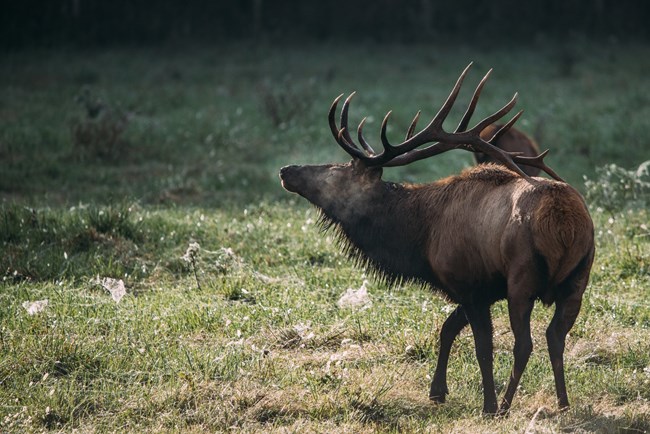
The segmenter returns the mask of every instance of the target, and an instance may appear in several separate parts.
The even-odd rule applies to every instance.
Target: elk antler
[[[473,95],[468,108],[455,131],[451,133],[445,132],[442,126],[452,107],[459,93],[462,83],[472,64],[471,62],[463,71],[445,102],[439,111],[426,127],[416,134],[414,132],[420,113],[418,112],[408,128],[405,141],[397,145],[392,145],[387,138],[387,125],[391,112],[387,113],[381,124],[380,137],[384,149],[378,155],[364,138],[362,132],[366,117],[361,121],[357,130],[357,135],[360,146],[354,143],[348,128],[348,114],[350,102],[355,93],[350,94],[343,104],[340,116],[340,128],[336,125],[335,116],[338,103],[344,94],[338,96],[332,103],[328,116],[330,129],[338,144],[352,157],[363,161],[367,166],[380,166],[389,167],[400,166],[454,149],[463,149],[473,152],[482,152],[494,158],[524,178],[529,178],[515,163],[537,167],[543,170],[555,179],[564,181],[542,161],[548,151],[534,157],[523,157],[516,153],[509,153],[491,144],[499,138],[516,122],[523,111],[518,112],[513,118],[497,131],[488,142],[479,137],[482,130],[507,114],[516,104],[517,94],[502,108],[484,119],[467,131],[467,126],[474,111],[481,92],[492,70],[488,71],[478,85]],[[435,142],[426,148],[417,149],[420,145]]]

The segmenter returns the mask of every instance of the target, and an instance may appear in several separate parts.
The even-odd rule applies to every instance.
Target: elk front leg
[[[493,368],[493,341],[492,332],[493,332],[489,305],[468,305],[464,306],[474,337],[476,354],[482,376],[484,400],[483,412],[487,414],[496,414],[497,410],[497,401],[494,383]]]
[[[438,359],[429,394],[429,399],[439,403],[444,403],[447,392],[448,394],[447,379],[447,370],[449,357],[452,345],[457,336],[468,323],[468,319],[462,306],[458,306],[449,316],[444,323],[440,331],[440,339]]]
[[[512,370],[507,388],[499,409],[499,414],[504,414],[508,412],[522,375],[532,352],[533,346],[530,329],[530,318],[534,304],[534,300],[528,299],[522,300],[508,300],[508,306],[511,326],[513,331],[515,341],[513,353],[514,355],[514,361]]]
[[[566,336],[572,327],[580,310],[582,293],[573,295],[567,299],[556,301],[556,309],[552,320],[546,332],[549,353],[553,371],[559,408],[562,409],[567,408],[569,404],[566,388],[564,372],[563,356],[564,352]]]

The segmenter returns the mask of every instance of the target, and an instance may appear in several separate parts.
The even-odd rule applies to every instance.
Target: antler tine
[[[412,137],[421,113],[421,111],[418,111],[415,116],[409,127],[409,128],[405,137],[405,141],[411,138]]]
[[[328,113],[328,121],[330,129],[334,138],[338,141],[338,137],[339,129],[336,123],[335,118],[335,114],[338,103],[344,95],[343,93],[336,97],[333,101],[331,105],[330,109]]]
[[[337,135],[337,140],[342,147],[353,155],[359,154],[360,155],[364,155],[356,146],[354,143],[350,143],[345,137],[350,135],[346,132],[346,128],[341,128]]]
[[[415,136],[428,130],[430,126],[436,125],[442,127],[443,123],[450,111],[457,97],[463,82],[465,78],[473,64],[471,61],[466,68],[462,72],[447,99],[439,111],[434,118],[426,128]]]
[[[469,105],[466,111],[456,129],[455,132],[461,132],[465,131],[468,125],[475,110],[479,98],[483,88],[493,70],[492,67],[485,75],[479,83],[476,88]]]
[[[492,144],[498,141],[514,124],[520,117],[523,113],[523,110],[520,111],[514,115],[512,119],[510,119],[507,123],[500,127],[488,141],[488,143]]]
[[[364,117],[360,123],[357,130],[358,141],[359,141],[361,145],[371,156],[376,155],[376,153],[372,147],[370,145],[365,139],[363,136],[362,130],[367,118]]]
[[[355,96],[356,92],[352,92],[345,100],[343,104],[340,116],[340,121],[341,129],[344,129],[344,134],[343,136],[348,144],[358,148],[352,139],[349,133],[348,124],[348,117],[349,107],[351,99]]]
[[[342,94],[335,98],[330,108],[328,115],[328,119],[330,130],[336,141],[344,150],[354,158],[364,159],[368,157],[353,144],[351,140],[347,140],[346,135],[349,137],[346,133],[347,129],[344,127],[340,129],[337,127],[335,119],[335,114],[338,103],[345,94]]]
[[[393,111],[389,111],[385,116],[382,122],[381,127],[380,136],[382,143],[384,147],[384,151],[382,155],[387,153],[389,154],[393,154],[395,148],[388,142],[386,133],[388,120]]]
[[[548,149],[537,156],[533,157],[514,156],[512,160],[517,163],[539,168],[548,174],[553,178],[561,182],[566,182],[554,171],[544,163],[543,159],[545,158],[549,151]]]
[[[403,154],[430,140],[428,136],[434,131],[442,129],[442,125],[449,113],[458,95],[463,82],[473,63],[472,61],[462,72],[443,105],[435,116],[425,128],[405,142],[399,147],[404,149]]]
[[[478,135],[488,126],[492,124],[499,119],[506,115],[515,105],[518,97],[518,93],[515,93],[510,101],[498,111],[491,115],[486,117],[475,126],[466,132],[471,135],[473,134]]]

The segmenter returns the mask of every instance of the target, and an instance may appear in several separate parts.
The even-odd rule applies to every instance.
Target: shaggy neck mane
[[[431,186],[406,186],[390,183],[382,183],[382,190],[376,199],[368,206],[355,208],[353,218],[340,221],[335,216],[320,208],[320,227],[325,231],[333,230],[342,249],[356,264],[368,270],[372,276],[390,285],[412,282],[424,284],[434,282],[434,277],[426,258],[427,234],[431,233],[430,228],[422,223],[428,221],[420,217],[425,213],[420,208],[425,201],[415,199]],[[414,246],[422,246],[422,250],[416,250]]]

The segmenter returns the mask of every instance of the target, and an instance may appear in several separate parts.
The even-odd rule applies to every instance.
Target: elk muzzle
[[[280,169],[279,178],[280,176],[282,186],[284,189],[290,192],[296,193],[300,180],[298,174],[298,170],[301,166],[292,165],[288,165],[290,166],[285,166]]]

